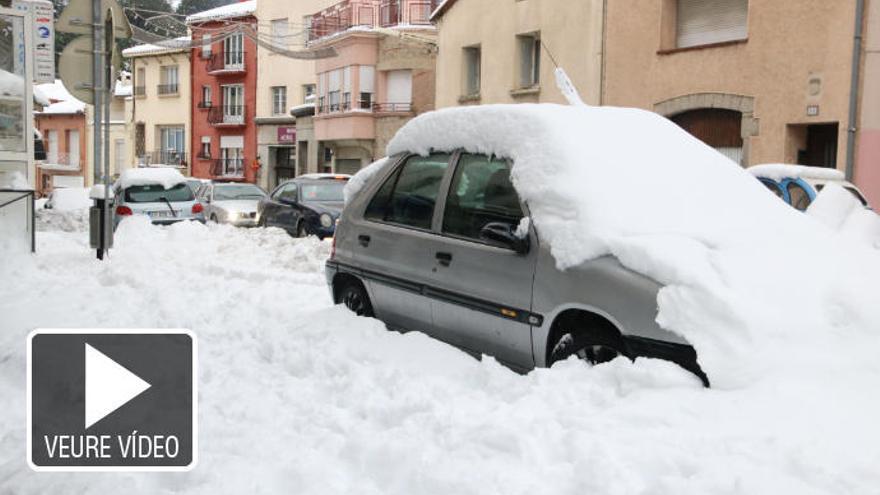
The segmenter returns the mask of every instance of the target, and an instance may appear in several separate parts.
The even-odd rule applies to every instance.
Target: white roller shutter
[[[677,0],[677,48],[684,48],[747,38],[748,0]]]
[[[409,70],[396,70],[388,72],[388,103],[411,103],[412,97],[412,72]]]
[[[374,84],[375,72],[373,66],[361,65],[359,68],[359,74],[360,92],[373,93],[374,91]]]
[[[233,148],[244,148],[244,143],[243,136],[220,136],[220,147],[224,149]]]

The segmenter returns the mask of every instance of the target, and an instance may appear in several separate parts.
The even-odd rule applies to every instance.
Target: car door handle
[[[369,235],[359,235],[358,237],[358,241],[361,246],[366,247],[370,244],[371,238]]]
[[[441,266],[450,266],[452,259],[452,254],[445,252],[436,252],[436,258]]]

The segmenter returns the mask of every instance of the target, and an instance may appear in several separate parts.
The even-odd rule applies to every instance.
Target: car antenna
[[[557,87],[571,106],[586,106],[573,83],[568,76],[564,69],[559,66],[555,58],[549,48],[544,42],[543,40],[540,40],[541,47],[546,51],[551,61],[555,67],[555,77]]]

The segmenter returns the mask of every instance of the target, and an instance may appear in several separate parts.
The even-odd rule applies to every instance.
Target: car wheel
[[[352,282],[348,282],[342,289],[338,300],[347,307],[351,311],[360,316],[373,317],[373,312],[369,297],[364,288],[360,283]]]
[[[297,231],[296,237],[301,238],[307,237],[308,233],[307,234],[306,228],[303,222],[299,222],[297,226],[296,233]]]
[[[552,366],[555,362],[565,360],[573,355],[593,365],[608,362],[622,355],[626,356],[620,337],[607,331],[586,329],[578,330],[564,331],[554,345],[550,354],[548,365]]]

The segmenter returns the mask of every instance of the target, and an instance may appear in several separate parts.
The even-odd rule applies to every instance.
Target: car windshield
[[[215,186],[213,199],[216,201],[231,200],[256,199],[260,199],[266,196],[263,190],[256,186],[249,184],[233,184],[229,185],[221,185]]]
[[[126,189],[124,193],[124,198],[127,203],[149,203],[162,202],[166,200],[172,202],[185,202],[194,200],[194,196],[191,188],[187,185],[183,183],[176,185],[169,189],[165,189],[161,184],[139,185],[131,186]]]
[[[302,201],[309,202],[309,201],[328,202],[341,202],[344,200],[343,191],[346,181],[327,181],[311,183],[304,183],[301,187],[302,194],[301,195]]]

